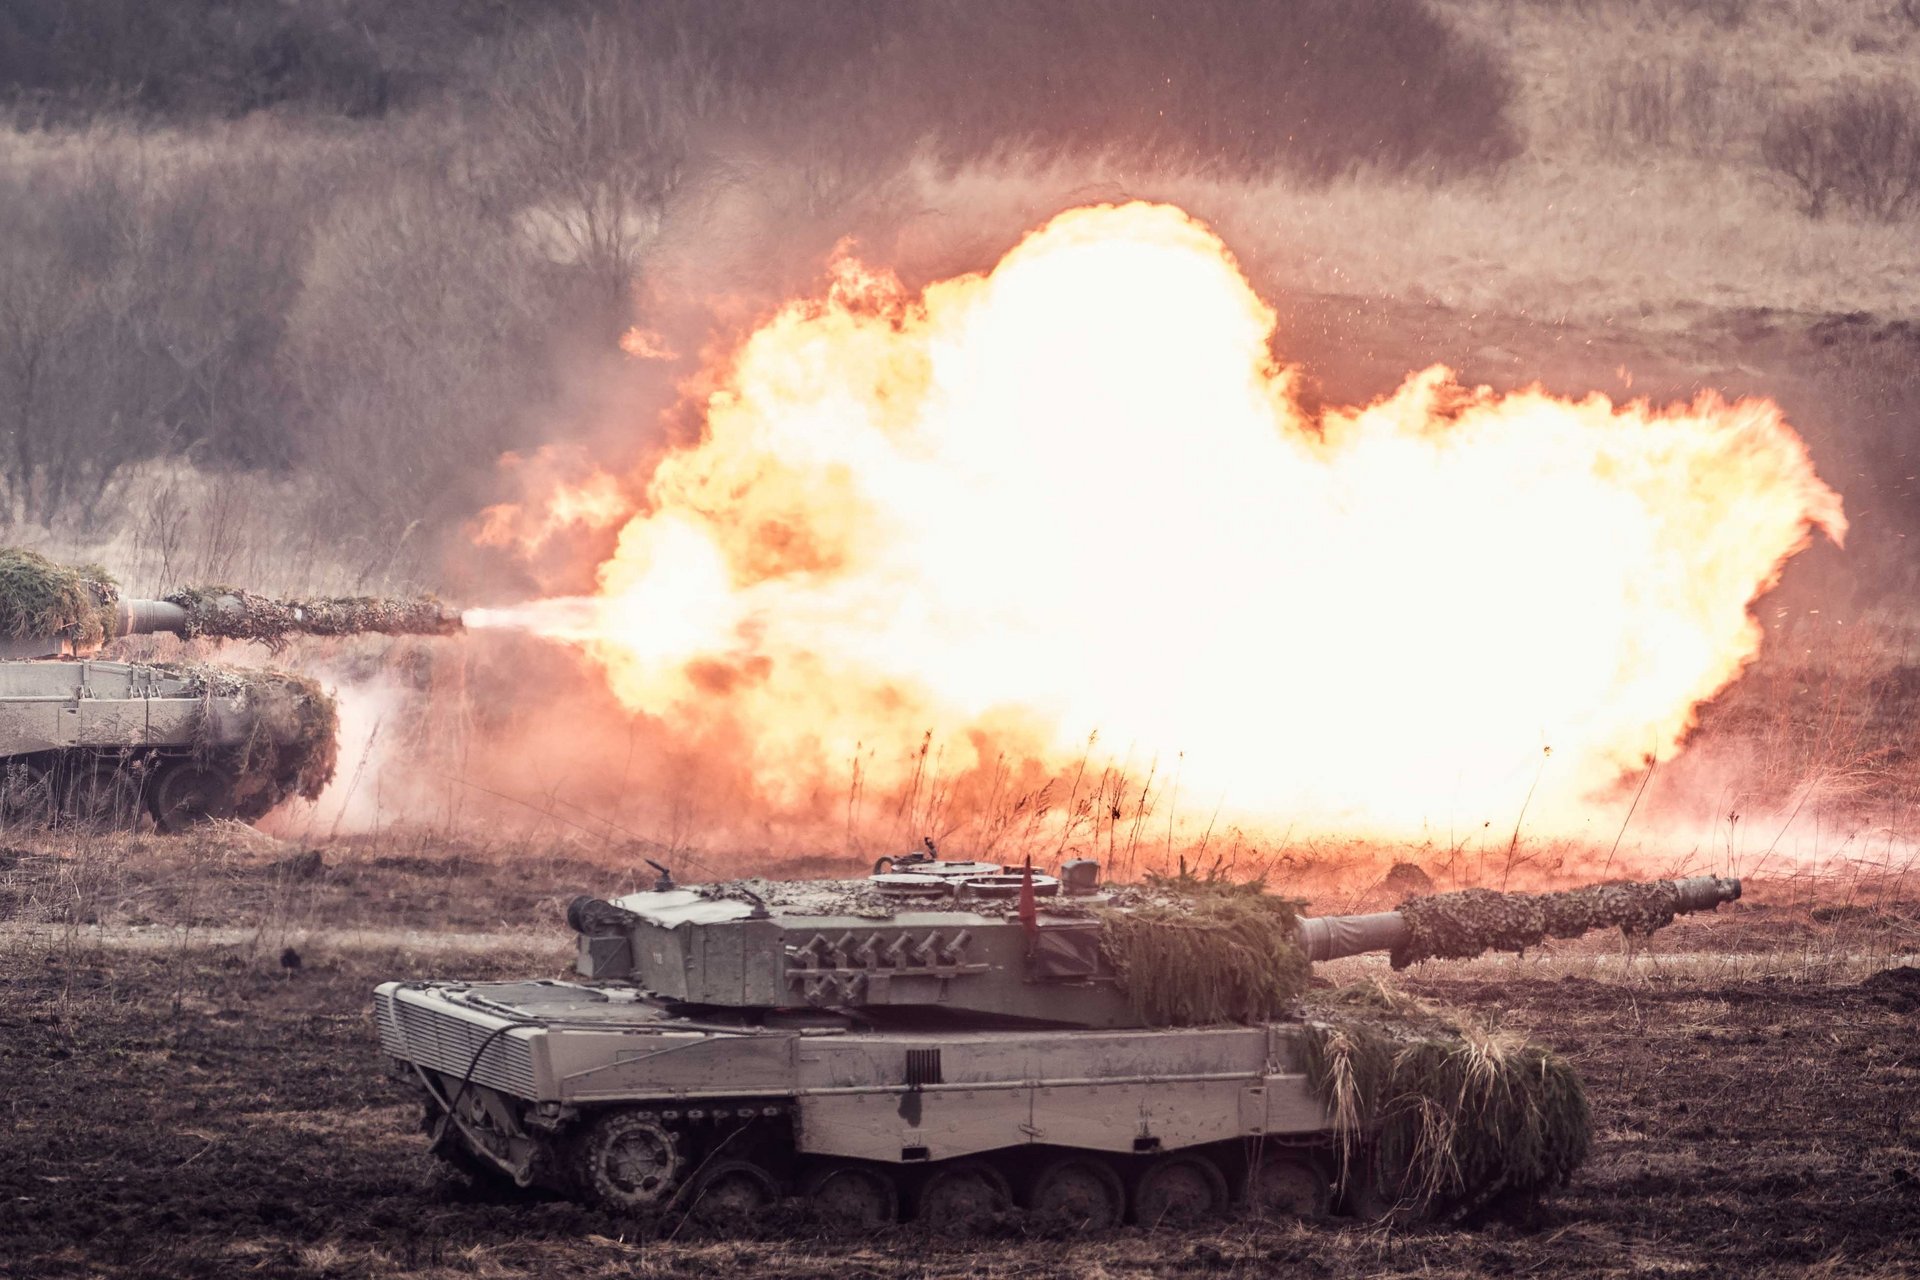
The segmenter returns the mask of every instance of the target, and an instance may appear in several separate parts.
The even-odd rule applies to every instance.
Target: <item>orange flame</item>
[[[483,509],[469,531],[477,545],[513,549],[530,554],[539,552],[550,540],[569,529],[606,530],[627,520],[635,509],[616,478],[569,450],[547,446],[530,459],[514,453],[503,454],[499,464],[501,471],[516,475],[524,488],[541,492],[537,503],[502,503]]]
[[[677,359],[678,355],[657,332],[633,326],[623,333],[618,344],[625,353],[637,359],[665,361]]]
[[[589,618],[557,627],[598,657],[619,700],[690,735],[724,732],[744,742],[766,801],[787,804],[933,732],[955,772],[1002,754],[1067,767],[1092,736],[1140,761],[1180,757],[1183,791],[1254,822],[1376,835],[1511,818],[1531,794],[1530,823],[1576,828],[1594,791],[1679,747],[1699,705],[1737,676],[1762,641],[1747,608],[1818,529],[1843,537],[1843,509],[1772,402],[1713,397],[1667,408],[1465,388],[1442,366],[1413,375],[1390,397],[1310,421],[1269,350],[1277,322],[1211,229],[1172,207],[1135,204],[1070,210],[1032,234],[987,274],[934,283],[919,297],[843,255],[826,298],[791,305],[747,340],[706,405],[706,436],[653,471],[643,512],[625,524]]]

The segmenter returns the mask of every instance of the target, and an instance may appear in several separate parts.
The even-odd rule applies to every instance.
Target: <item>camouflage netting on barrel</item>
[[[1148,1026],[1181,1026],[1258,1021],[1287,1014],[1308,985],[1309,965],[1298,944],[1296,901],[1266,895],[1258,885],[1210,888],[1180,901],[1101,913],[1101,946],[1137,1016]]]
[[[1563,1186],[1589,1154],[1593,1121],[1583,1086],[1570,1064],[1550,1050],[1374,985],[1318,994],[1308,1001],[1308,1075],[1333,1117],[1340,1144],[1342,1182],[1360,1179],[1367,1197],[1417,1216],[1463,1217]]]
[[[1612,883],[1543,894],[1503,893],[1487,889],[1470,889],[1407,900],[1398,908],[1409,926],[1406,941],[1392,953],[1392,967],[1399,968],[1430,958],[1471,959],[1489,950],[1521,952],[1548,938],[1572,939],[1600,926],[1617,925],[1630,937],[1644,937],[1672,922],[1680,901],[1673,881]]]
[[[62,566],[32,551],[16,548],[0,548],[0,632],[16,639],[31,637],[65,638],[81,649],[97,646],[103,641],[119,591],[110,576],[97,566]]]
[[[179,591],[166,599],[184,609],[189,617],[183,633],[188,639],[202,636],[258,641],[279,649],[293,635],[341,636],[369,633],[392,635],[444,635],[459,630],[459,618],[432,596],[401,600],[366,597],[329,597],[284,601],[225,586],[200,586]]]
[[[191,692],[202,698],[201,723],[210,727],[214,714],[212,699],[241,698],[248,731],[236,748],[221,749],[204,739],[196,749],[209,759],[215,755],[235,773],[235,800],[241,813],[257,817],[291,794],[316,800],[335,776],[338,748],[338,717],[334,700],[310,677],[272,670],[247,670],[210,666],[173,666],[166,669],[188,681]]]

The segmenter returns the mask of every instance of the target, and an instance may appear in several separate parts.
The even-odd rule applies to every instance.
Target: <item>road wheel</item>
[[[687,1205],[689,1215],[704,1223],[719,1226],[751,1223],[776,1204],[781,1196],[779,1183],[768,1171],[750,1160],[732,1159],[712,1163],[699,1174],[692,1187]]]
[[[1119,1224],[1124,1214],[1125,1202],[1124,1189],[1118,1175],[1107,1162],[1096,1157],[1069,1156],[1055,1161],[1042,1169],[1035,1179],[1028,1197],[1028,1208],[1037,1215],[1083,1231],[1105,1230]]]
[[[932,1170],[916,1198],[915,1218],[947,1228],[962,1227],[1003,1212],[1011,1206],[1011,1193],[1005,1178],[991,1166],[981,1161],[961,1160],[947,1163]]]
[[[1225,1178],[1211,1161],[1196,1155],[1169,1155],[1154,1161],[1140,1176],[1134,1188],[1133,1207],[1134,1222],[1142,1226],[1192,1226],[1220,1212],[1226,1204]]]
[[[137,825],[140,812],[139,785],[128,771],[107,763],[77,766],[69,775],[61,797],[60,816],[66,822],[78,828],[97,831],[127,831]]]
[[[887,1173],[875,1167],[845,1163],[822,1165],[808,1175],[801,1188],[818,1217],[826,1223],[848,1229],[860,1230],[877,1228],[894,1222],[898,1216],[899,1200],[897,1186]]]
[[[237,811],[233,774],[217,765],[201,765],[189,760],[177,760],[164,765],[150,790],[149,806],[158,827],[162,832],[177,833],[205,821],[234,817]]]
[[[1324,1216],[1331,1210],[1332,1194],[1328,1179],[1319,1166],[1305,1155],[1288,1152],[1273,1152],[1250,1170],[1246,1187],[1246,1203],[1252,1216],[1268,1219],[1307,1218]]]
[[[685,1160],[679,1136],[659,1122],[651,1112],[625,1110],[607,1113],[592,1123],[579,1143],[575,1165],[580,1184],[589,1197],[605,1208],[627,1212],[652,1212],[667,1205],[685,1172]]]

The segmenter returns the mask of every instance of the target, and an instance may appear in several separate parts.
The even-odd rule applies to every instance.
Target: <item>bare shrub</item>
[[[1741,129],[1740,120],[1756,91],[1748,78],[1727,75],[1716,62],[1697,56],[1686,59],[1624,59],[1594,80],[1589,92],[1591,123],[1603,142],[1622,151],[1665,149],[1702,153],[1723,146]]]
[[[1150,161],[1236,176],[1263,176],[1277,170],[1324,178],[1363,165],[1394,172],[1458,173],[1499,165],[1519,150],[1507,113],[1515,90],[1506,68],[1489,50],[1459,35],[1423,5],[1402,0],[1317,0],[1281,5],[1214,0],[1171,8],[1142,0],[1094,5],[1064,2],[1045,5],[1037,23],[1031,6],[1004,0],[998,4],[952,4],[936,15],[937,46],[963,52],[907,74],[917,80],[931,71],[938,99],[969,102],[969,109],[941,131],[942,150],[949,159],[969,158],[1017,143],[1052,154],[1112,150]]]
[[[1761,140],[1761,157],[1773,173],[1793,190],[1804,213],[1813,218],[1824,218],[1834,194],[1837,180],[1831,144],[1826,134],[1824,117],[1816,106],[1801,105],[1783,108],[1769,121]]]
[[[421,529],[463,517],[477,505],[468,484],[489,473],[493,459],[518,442],[519,417],[548,391],[552,376],[544,341],[560,300],[550,291],[552,267],[528,251],[523,238],[451,178],[428,171],[335,206],[316,235],[303,290],[289,312],[284,357],[293,382],[290,409],[306,426],[298,460],[321,475],[333,494],[336,532],[358,531],[370,544],[342,550],[378,575]]]
[[[157,282],[132,252],[142,230],[144,195],[137,184],[99,167],[62,183],[53,199],[18,191],[0,275],[0,331],[6,338],[0,360],[10,391],[8,494],[14,516],[39,523],[76,508],[87,523],[118,468],[168,448],[174,408],[187,385],[191,356],[180,357],[168,344],[167,319],[148,306]]]
[[[514,206],[539,210],[542,233],[591,276],[620,323],[642,251],[658,230],[686,168],[690,149],[689,123],[711,96],[713,80],[702,56],[681,43],[663,58],[629,26],[595,17],[582,22],[549,27],[519,44],[497,76],[489,139],[504,153],[491,170],[491,179]]]
[[[1771,171],[1795,193],[1805,214],[1822,218],[1837,201],[1871,218],[1892,222],[1920,210],[1920,100],[1906,86],[1884,82],[1872,85],[1850,85],[1819,99],[1782,108],[1769,122],[1761,138],[1761,156]]]
[[[224,464],[279,465],[289,460],[289,429],[278,412],[282,380],[274,359],[284,312],[296,287],[305,222],[285,164],[256,150],[177,152],[112,129],[95,129],[84,147],[27,157],[0,176],[0,215],[11,229],[0,249],[0,373],[8,392],[0,417],[8,429],[3,482],[12,518],[45,525],[55,518],[91,528],[118,471],[131,464],[176,451]]]
[[[589,24],[595,42],[628,50],[617,58],[633,94],[663,83],[716,147],[832,143],[871,171],[884,171],[924,148],[951,165],[1023,154],[1115,154],[1141,164],[1258,178],[1280,170],[1322,178],[1364,164],[1392,171],[1453,174],[1500,164],[1519,149],[1508,115],[1515,85],[1500,58],[1446,23],[1419,0],[1196,0],[1174,7],[1143,0],[911,0],[885,5],[848,0],[772,5],[736,0],[658,0],[653,4],[609,10]]]

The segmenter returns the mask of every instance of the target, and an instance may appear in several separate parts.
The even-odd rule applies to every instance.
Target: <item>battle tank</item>
[[[337,749],[335,704],[315,681],[290,673],[203,664],[103,661],[92,656],[113,639],[151,633],[255,639],[277,648],[293,634],[447,634],[460,628],[460,617],[434,601],[361,598],[279,601],[233,588],[196,588],[160,600],[123,598],[102,571],[67,569],[25,550],[0,549],[0,822],[126,828],[148,814],[162,831],[176,831],[213,818],[257,819],[294,793],[315,799],[332,776]]]
[[[1410,900],[1394,913],[1298,918],[1289,899],[1189,885],[1168,889],[1100,888],[1097,863],[1067,862],[1056,877],[923,858],[880,866],[868,882],[751,882],[678,888],[664,871],[652,891],[571,903],[579,981],[387,982],[374,996],[379,1040],[397,1073],[423,1091],[430,1150],[466,1172],[548,1187],[622,1213],[751,1217],[792,1195],[836,1223],[869,1227],[907,1216],[947,1223],[1018,1207],[1084,1227],[1193,1221],[1233,1205],[1262,1214],[1465,1215],[1562,1184],[1587,1154],[1589,1119],[1582,1086],[1564,1060],[1372,986],[1310,990],[1311,962],[1387,950],[1396,963],[1522,947],[1614,922],[1634,937],[1739,896],[1739,881],[1700,877],[1530,895],[1471,890]]]

